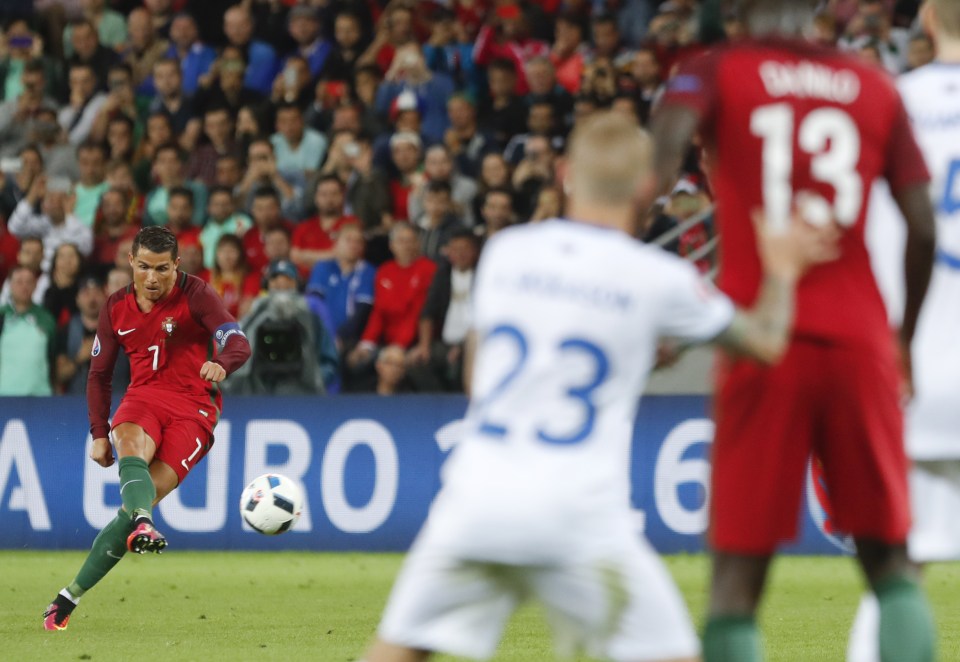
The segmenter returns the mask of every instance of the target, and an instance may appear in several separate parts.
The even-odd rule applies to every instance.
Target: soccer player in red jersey
[[[880,601],[884,635],[880,642],[883,660],[914,661],[933,659],[934,629],[927,602],[909,571],[905,543],[910,521],[897,350],[871,270],[864,238],[864,219],[871,185],[878,176],[886,179],[907,221],[907,297],[899,347],[909,385],[909,347],[932,268],[935,223],[927,191],[928,175],[895,85],[885,73],[842,54],[798,39],[813,17],[813,0],[742,0],[736,4],[751,38],[717,49],[682,66],[670,83],[652,125],[658,148],[658,172],[665,185],[674,180],[692,135],[699,131],[717,200],[717,226],[722,237],[718,286],[740,305],[751,305],[762,280],[750,212],[763,208],[768,222],[786,224],[793,207],[801,208],[806,219],[835,220],[844,230],[839,261],[814,267],[798,284],[795,325],[790,348],[780,364],[770,369],[740,358],[725,356],[718,371],[709,540],[714,553],[710,611],[704,637],[705,660],[751,662],[762,657],[755,617],[771,557],[781,542],[795,537],[807,463],[812,451],[822,462],[838,528],[853,535],[866,578]]]
[[[43,617],[46,630],[64,630],[77,601],[115,566],[127,551],[161,553],[168,541],[154,528],[151,518],[152,508],[181,483],[191,469],[204,457],[214,443],[213,431],[222,409],[218,383],[248,360],[251,349],[238,324],[209,285],[195,277],[178,272],[178,245],[172,232],[164,227],[148,227],[137,233],[129,259],[133,272],[133,283],[111,295],[101,313],[92,351],[87,394],[93,444],[90,458],[105,468],[114,464],[114,449],[119,460],[120,490],[123,506],[116,517],[96,536],[91,552],[73,582],[59,593]],[[131,383],[110,423],[111,377],[117,355],[123,349],[131,364]]]

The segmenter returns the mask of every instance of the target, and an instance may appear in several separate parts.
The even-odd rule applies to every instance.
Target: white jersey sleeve
[[[731,324],[735,309],[730,299],[720,292],[708,281],[699,274],[693,265],[678,259],[664,259],[662,279],[671,285],[664,290],[663,312],[660,316],[661,322],[660,335],[695,342],[706,342],[718,336]]]

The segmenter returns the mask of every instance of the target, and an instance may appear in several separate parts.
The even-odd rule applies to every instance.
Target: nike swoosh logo
[[[136,328],[132,328],[134,329],[124,330],[118,330],[117,333],[120,336],[124,336],[136,330]]]
[[[112,551],[108,550],[107,549],[106,553],[109,557],[120,560],[121,558],[122,560],[122,554],[121,556],[115,555]]]
[[[143,482],[143,480],[141,479],[137,479],[126,482],[122,485],[120,489],[121,495],[123,491],[123,489],[131,484],[138,482]]]

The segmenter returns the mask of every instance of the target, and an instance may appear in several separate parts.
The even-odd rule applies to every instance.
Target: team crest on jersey
[[[95,336],[91,351],[91,357],[97,357],[100,353],[101,349],[101,345],[97,334]]]
[[[162,328],[168,335],[172,335],[178,325],[173,317],[168,317],[163,320],[162,324]]]

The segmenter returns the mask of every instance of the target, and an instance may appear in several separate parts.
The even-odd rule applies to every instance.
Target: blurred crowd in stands
[[[207,280],[241,321],[255,352],[250,362],[227,382],[226,390],[241,393],[432,392],[460,390],[463,341],[470,325],[471,281],[484,241],[510,224],[541,221],[561,214],[563,196],[554,173],[567,136],[578,120],[603,107],[620,111],[644,125],[674,65],[721,41],[743,38],[743,25],[721,0],[311,0],[2,0],[0,15],[0,395],[82,394],[99,313],[110,293],[130,283],[128,256],[134,234],[145,225],[167,225],[179,238],[181,270]],[[825,0],[807,38],[872,61],[895,75],[933,60],[932,43],[916,27],[917,0]],[[663,248],[688,256],[710,239],[710,221],[673,233],[684,220],[710,212],[709,186],[694,150],[673,192],[644,223],[647,240],[666,235]],[[130,368],[121,360],[113,385],[123,390]]]

